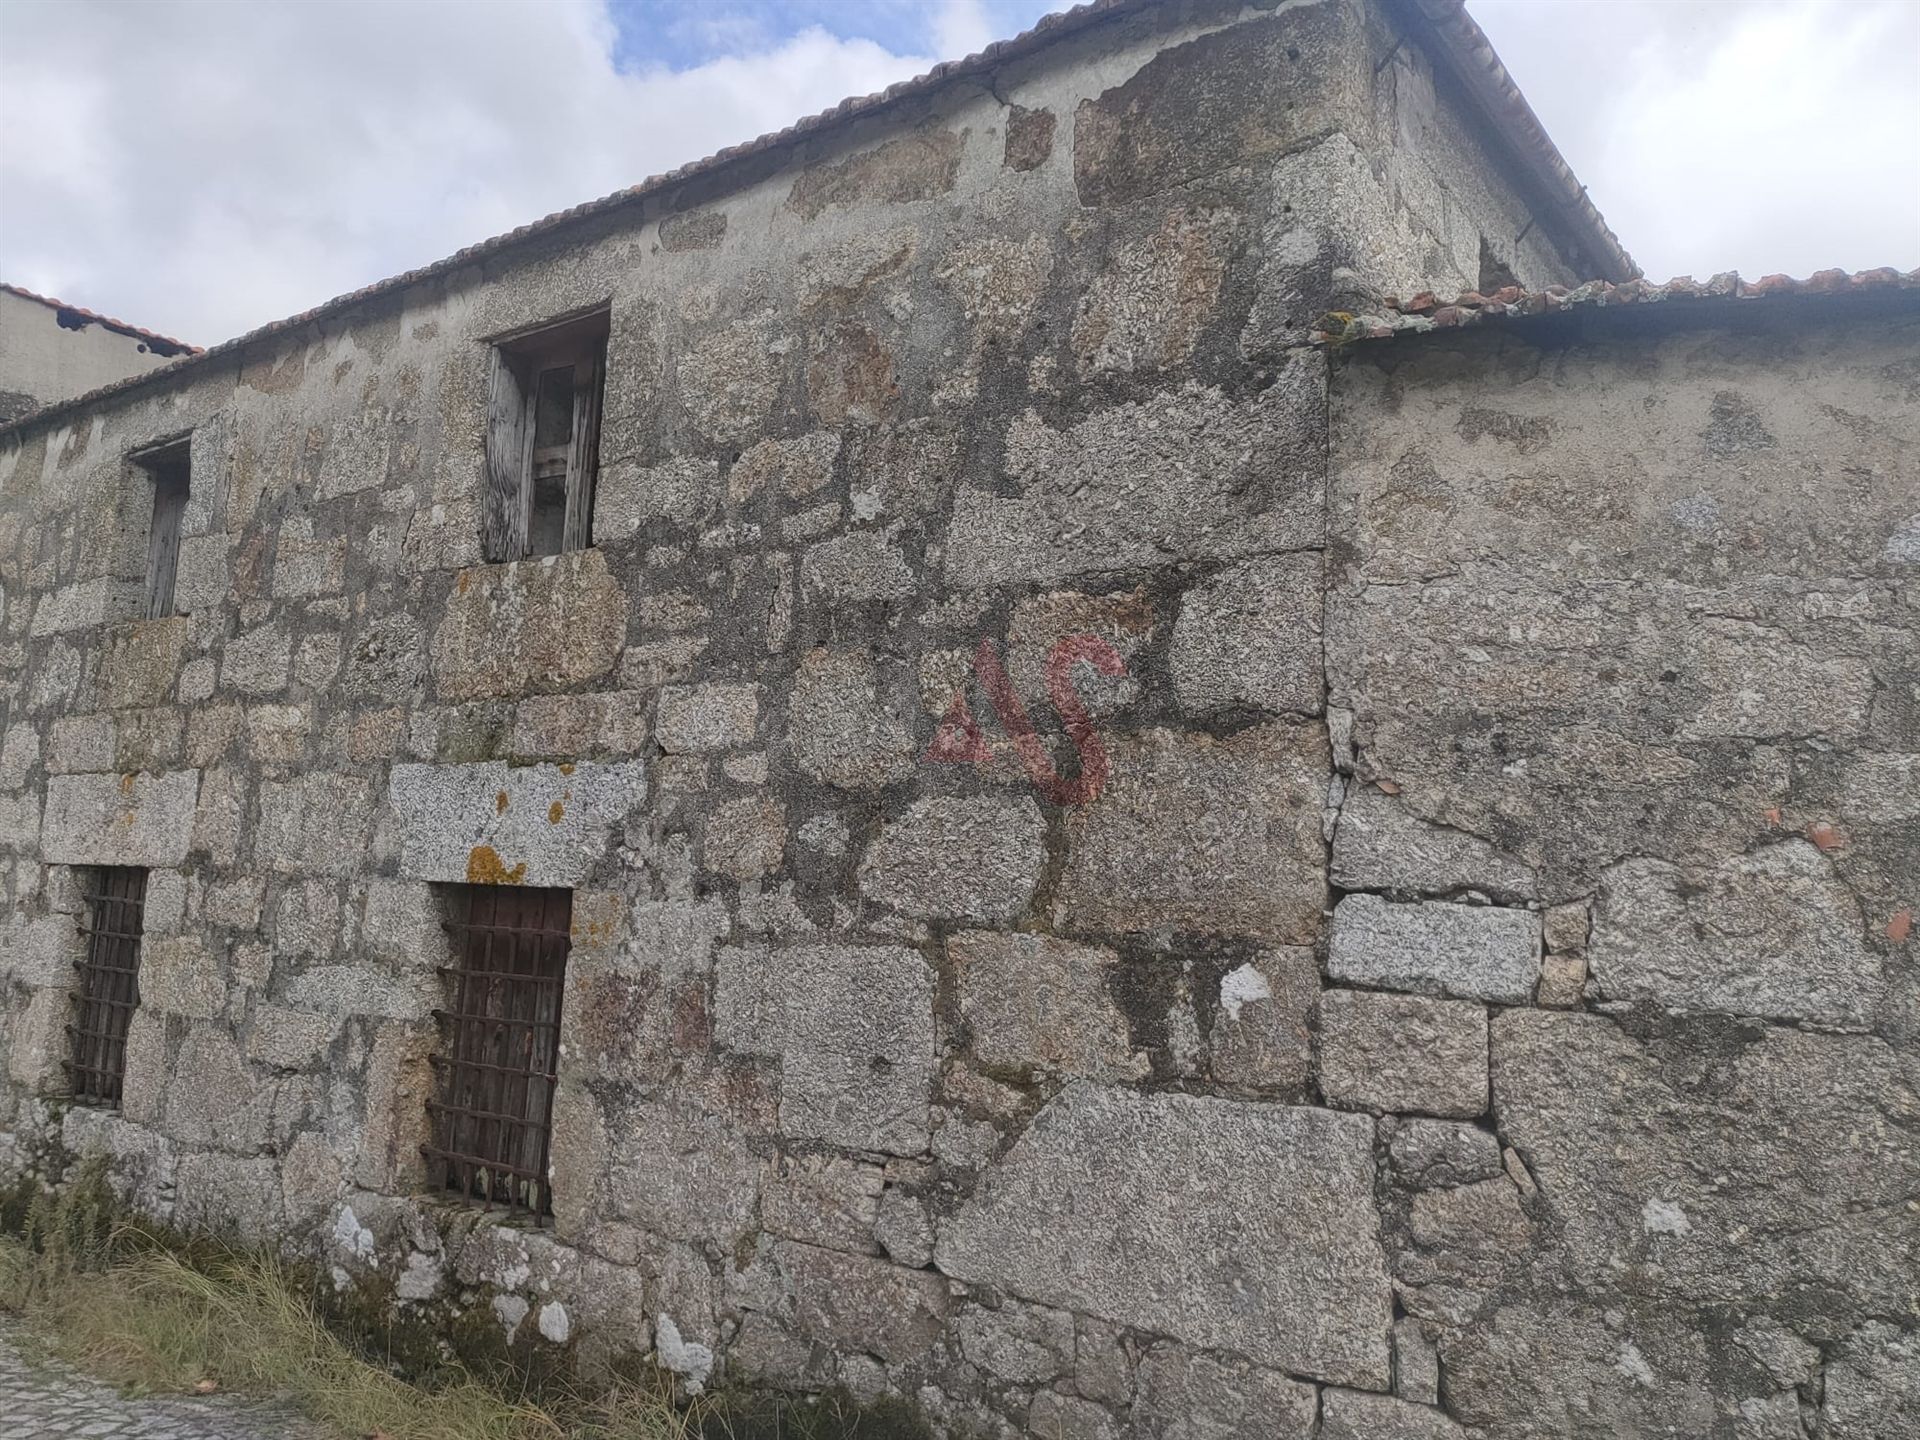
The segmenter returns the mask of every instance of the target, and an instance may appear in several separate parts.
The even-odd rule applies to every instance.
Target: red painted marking
[[[1031,781],[1047,800],[1060,804],[1085,804],[1101,794],[1109,774],[1109,760],[1091,719],[1072,682],[1072,666],[1084,660],[1105,676],[1117,677],[1127,673],[1124,660],[1107,641],[1088,633],[1061,638],[1050,650],[1043,671],[1048,694],[1079,759],[1079,775],[1070,780],[1060,775],[1008,676],[992,639],[982,638],[975,652],[974,671],[984,686],[1002,728],[1012,740]],[[981,763],[992,756],[973,715],[963,686],[955,695],[924,756],[927,760]]]

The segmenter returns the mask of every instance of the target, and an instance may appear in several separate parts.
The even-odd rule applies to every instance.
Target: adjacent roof
[[[203,353],[201,348],[93,311],[58,300],[6,282],[0,282],[0,291],[41,304],[58,312],[63,316],[71,316],[83,323],[97,323],[107,329],[145,341],[152,352],[162,356],[182,355],[193,356]]]
[[[1576,287],[1552,286],[1531,293],[1512,286],[1487,295],[1469,291],[1447,302],[1425,292],[1402,302],[1398,297],[1384,297],[1380,314],[1331,313],[1321,317],[1312,339],[1317,343],[1339,345],[1525,317],[1589,309],[1666,305],[1686,307],[1695,302],[1721,305],[1787,296],[1825,296],[1871,292],[1920,291],[1920,269],[1903,273],[1889,266],[1850,274],[1840,269],[1822,270],[1804,280],[1774,274],[1749,283],[1730,271],[1703,283],[1683,275],[1660,285],[1637,279],[1618,284],[1598,279]]]
[[[380,281],[161,367],[32,412],[0,428],[0,437],[89,405],[109,395],[166,382],[183,368],[230,356],[371,299],[430,279],[752,157],[789,146],[1033,53],[1106,19],[1150,8],[1162,0],[1092,0],[1044,17],[1026,32],[868,96],[848,98],[828,110],[615,193],[557,213],[466,248],[438,262]],[[1563,202],[1558,220],[1593,254],[1597,269],[1624,280],[1637,272],[1506,73],[1483,32],[1465,13],[1463,0],[1391,0],[1428,41],[1438,59],[1459,77],[1495,132],[1530,171],[1549,199]]]

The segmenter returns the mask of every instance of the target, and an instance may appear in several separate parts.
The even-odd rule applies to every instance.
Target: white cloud
[[[0,0],[0,277],[207,344],[753,136],[982,47],[1005,6],[946,0],[924,10],[932,56],[906,56],[814,29],[777,43],[752,23],[728,31],[736,53],[686,71],[619,72],[606,0],[330,0],[326,3],[233,4],[220,0]],[[1920,4],[1905,0],[1474,0],[1474,10],[1622,239],[1654,276],[1920,264]]]
[[[980,0],[942,0],[933,25],[935,46],[941,59],[959,59],[979,52],[996,38]]]
[[[0,15],[0,273],[13,282],[207,344],[680,164],[924,70],[932,61],[810,29],[778,45],[677,72],[620,73],[613,65],[614,30],[601,0],[495,0],[465,5],[338,0],[324,4],[240,5],[199,0],[136,4],[7,4]]]
[[[1909,0],[1661,0],[1657,3],[1541,4],[1534,0],[1475,0],[1472,8],[1560,148],[1624,244],[1653,279],[1736,269],[1749,277],[1778,272],[1804,276],[1818,269],[1920,266],[1920,8]]]

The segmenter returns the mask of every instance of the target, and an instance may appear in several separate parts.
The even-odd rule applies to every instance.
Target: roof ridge
[[[1736,272],[1721,272],[1704,283],[1682,275],[1660,284],[1637,278],[1619,283],[1596,279],[1576,286],[1550,285],[1531,292],[1514,285],[1486,294],[1468,290],[1447,301],[1423,291],[1404,301],[1394,295],[1380,298],[1381,313],[1332,312],[1321,317],[1312,336],[1314,343],[1335,345],[1464,326],[1502,318],[1634,305],[1643,306],[1679,301],[1749,301],[1787,296],[1815,296],[1920,289],[1920,268],[1904,273],[1891,266],[1851,272],[1836,268],[1818,271],[1803,280],[1783,274],[1771,274],[1749,283]]]
[[[39,303],[52,309],[77,315],[87,322],[96,323],[120,333],[145,339],[189,356],[203,354],[203,348],[117,319],[113,317],[39,293],[9,282],[0,281],[0,291]]]

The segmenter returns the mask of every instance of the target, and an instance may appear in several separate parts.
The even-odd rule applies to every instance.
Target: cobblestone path
[[[0,1318],[0,1440],[173,1440],[325,1440],[326,1433],[283,1407],[226,1396],[128,1399],[107,1385],[61,1365],[27,1360],[20,1351],[17,1323]]]

